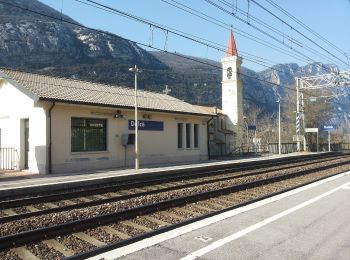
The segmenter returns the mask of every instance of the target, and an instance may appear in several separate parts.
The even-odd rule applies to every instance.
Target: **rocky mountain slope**
[[[128,86],[133,86],[133,74],[127,70],[136,64],[145,70],[139,75],[139,87],[149,90],[160,91],[167,85],[172,89],[171,95],[193,103],[215,106],[221,106],[221,64],[215,61],[195,58],[185,59],[169,53],[159,52],[149,52],[130,42],[116,35],[111,35],[105,32],[98,32],[28,12],[26,8],[48,15],[76,23],[70,18],[36,0],[3,0],[11,5],[2,4],[0,2],[0,66],[24,69],[54,75]],[[244,101],[246,111],[253,105],[260,107],[266,112],[276,111],[275,100],[280,96],[285,95],[285,89],[268,84],[263,80],[285,85],[293,85],[295,76],[318,74],[326,70],[337,71],[335,66],[316,63],[301,67],[296,64],[281,64],[260,72],[255,72],[246,68],[242,69],[242,78],[244,86]],[[24,9],[17,8],[12,5],[18,5]],[[192,59],[199,60],[203,63],[196,62]]]

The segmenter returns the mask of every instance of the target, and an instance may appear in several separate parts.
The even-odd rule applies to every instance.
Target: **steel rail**
[[[135,198],[140,196],[151,195],[158,193],[170,191],[198,186],[217,182],[236,179],[244,177],[257,176],[271,172],[289,169],[292,169],[298,167],[310,165],[315,163],[315,161],[310,161],[312,162],[308,162],[292,166],[287,166],[276,169],[269,169],[258,172],[248,173],[229,176],[221,177],[214,179],[207,180],[190,183],[182,184],[175,186],[157,189],[143,192],[139,192],[132,194],[111,197],[109,198],[96,200],[88,202],[83,202],[71,205],[63,206],[60,207],[41,210],[34,212],[29,212],[8,216],[0,217],[0,224],[12,221],[16,221],[22,219],[37,216],[71,210],[89,207],[98,205],[106,203],[115,202]],[[333,157],[321,162],[327,162],[339,159],[338,157]],[[208,178],[212,176],[208,176]]]
[[[105,192],[114,192],[119,190],[117,189],[137,188],[143,186],[152,184],[158,184],[171,181],[182,180],[194,178],[199,178],[205,176],[213,176],[227,173],[231,171],[234,172],[245,170],[253,169],[257,167],[264,168],[272,166],[276,166],[287,163],[289,164],[323,158],[341,157],[344,155],[333,152],[331,153],[319,154],[306,157],[302,156],[295,158],[283,158],[279,160],[275,160],[252,162],[248,162],[250,165],[244,165],[248,163],[246,162],[239,163],[232,165],[221,165],[209,170],[207,168],[203,169],[191,169],[193,168],[186,169],[188,172],[178,174],[176,173],[171,173],[176,176],[157,177],[151,178],[153,177],[144,178],[130,182],[127,181],[111,185],[99,187],[96,188],[96,185],[89,185],[84,187],[74,188],[72,189],[83,189],[71,192],[53,193],[47,195],[40,195],[0,201],[0,209],[5,209],[11,207],[18,207],[28,205],[55,201],[58,197],[61,200],[85,196],[96,195]],[[63,189],[60,191],[65,191],[68,189]]]
[[[131,238],[107,244],[107,245],[83,252],[77,254],[73,256],[64,258],[67,260],[84,260],[90,257],[93,257],[99,254],[103,253],[119,248],[123,247],[148,238],[180,227],[202,220],[223,213],[257,202],[292,190],[308,185],[327,178],[338,175],[344,172],[339,172],[307,182],[294,186],[288,188],[249,200],[245,201],[229,207],[219,210],[190,218],[168,226],[158,228],[158,229],[132,237]]]
[[[0,217],[0,224],[12,221],[16,221],[22,219],[37,216],[65,211],[83,208],[94,206],[106,203],[115,202],[134,198],[147,195],[151,195],[159,193],[198,186],[223,181],[253,176],[259,176],[271,172],[295,168],[298,167],[310,165],[315,163],[314,161],[291,166],[287,166],[276,169],[268,169],[263,171],[251,173],[240,174],[231,176],[221,177],[214,179],[207,180],[194,182],[192,183],[182,184],[175,186],[142,192],[137,192],[137,193],[118,196],[86,202],[54,208],[39,210],[35,212],[31,212],[23,213],[15,215]],[[337,158],[330,158],[322,162],[327,162],[339,159]]]
[[[349,164],[350,162],[346,161],[347,162],[341,162],[334,165],[328,165],[302,171],[251,182],[232,186],[216,190],[203,192],[182,197],[144,205],[133,208],[81,220],[74,221],[52,226],[0,237],[0,250],[8,249],[17,246],[51,238],[57,236],[62,236],[90,228],[94,228],[103,225],[118,221],[127,219],[138,216],[156,212],[156,211],[163,210],[178,206],[181,206],[198,201],[232,193],[238,191],[257,187],[278,182],[284,180],[290,179],[301,176]]]

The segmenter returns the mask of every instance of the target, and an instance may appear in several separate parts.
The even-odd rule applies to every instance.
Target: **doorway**
[[[25,155],[24,153],[25,159],[24,164],[24,168],[26,169],[30,168],[28,167],[29,155],[29,119],[25,119],[24,122],[25,127],[24,128],[24,149]]]

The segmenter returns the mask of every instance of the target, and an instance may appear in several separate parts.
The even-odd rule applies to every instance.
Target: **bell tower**
[[[223,114],[227,115],[226,126],[227,130],[231,130],[234,134],[230,138],[228,145],[231,152],[234,147],[241,145],[242,135],[243,111],[243,88],[240,75],[242,60],[238,55],[233,33],[231,30],[228,42],[226,53],[226,57],[221,59],[222,67],[223,67],[222,72],[222,106]]]

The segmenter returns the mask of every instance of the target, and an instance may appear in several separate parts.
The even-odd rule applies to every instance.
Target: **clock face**
[[[227,69],[227,78],[230,79],[231,79],[232,75],[232,69],[233,68],[229,67]]]

